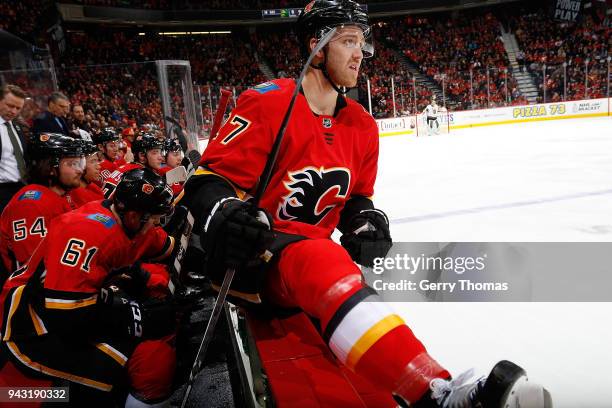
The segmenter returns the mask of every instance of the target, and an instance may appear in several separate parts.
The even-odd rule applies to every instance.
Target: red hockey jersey
[[[105,178],[102,187],[103,196],[106,198],[110,198],[121,179],[124,173],[130,170],[144,167],[143,165],[136,163],[127,163],[118,168]]]
[[[278,156],[271,179],[260,205],[273,215],[276,230],[304,235],[313,238],[329,238],[339,221],[340,212],[349,198],[354,195],[372,197],[376,177],[379,143],[377,126],[373,118],[355,101],[339,96],[335,116],[316,115],[312,112],[304,95],[299,93]],[[295,82],[290,79],[279,79],[259,85],[243,93],[229,118],[204,153],[200,164],[230,181],[239,188],[253,195],[295,87]],[[200,169],[199,174],[207,173]]]
[[[25,266],[14,273],[6,283],[0,296],[0,305],[4,305],[7,296],[25,285],[39,268],[44,268],[44,297],[41,308],[37,302],[38,316],[29,323],[22,326],[23,331],[15,333],[17,326],[9,329],[9,333],[22,335],[38,335],[45,334],[39,328],[44,327],[45,314],[64,312],[67,319],[76,314],[72,313],[95,305],[98,294],[107,275],[113,269],[133,264],[137,260],[145,258],[163,258],[172,251],[172,241],[161,227],[152,228],[132,239],[127,236],[103,201],[93,201],[76,210],[55,218],[51,223],[48,234],[42,244],[38,246]],[[28,304],[19,304],[19,297],[13,296],[12,310],[23,310],[27,317]]]
[[[113,172],[119,167],[117,163],[117,161],[111,161],[107,159],[104,159],[100,164],[100,185],[103,185],[106,179],[110,177]]]
[[[32,184],[24,187],[14,195],[0,217],[0,253],[7,270],[12,271],[19,265],[24,264],[41,241],[47,234],[50,222],[54,218],[77,207],[69,193],[61,196],[43,185]]]
[[[80,187],[74,190],[72,190],[70,194],[76,206],[79,207],[89,202],[99,200],[103,200],[104,196],[102,189],[98,185],[94,183],[90,183],[85,187]]]

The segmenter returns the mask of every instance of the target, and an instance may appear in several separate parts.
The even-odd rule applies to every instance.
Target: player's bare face
[[[162,223],[161,222],[162,215],[147,215],[147,220],[138,231],[133,231],[140,235],[144,234],[153,227],[158,226]],[[140,227],[140,222],[139,220],[138,227]],[[140,213],[136,213],[138,214],[143,215]]]
[[[181,163],[182,157],[182,152],[177,151],[173,151],[168,153],[166,159],[166,163],[169,167],[174,168],[175,168]]]
[[[159,226],[161,223],[162,215],[156,214],[152,214],[154,215],[150,215],[148,222],[149,222],[151,226]]]
[[[142,221],[143,213],[133,210],[129,210],[124,213],[122,220],[123,227],[128,233],[128,234],[133,236],[143,231],[146,224],[146,222],[143,226]]]
[[[76,188],[80,186],[80,180],[85,168],[85,158],[81,157],[74,157],[72,158],[61,158],[59,165],[59,180],[60,184],[64,187],[71,188]]]
[[[93,154],[88,156],[86,160],[86,165],[84,177],[85,181],[89,183],[96,181],[100,179],[100,171],[101,167],[100,165],[101,161],[98,154]]]
[[[114,161],[117,157],[119,149],[119,145],[118,142],[112,141],[113,142],[109,142],[104,145],[104,153],[107,158],[112,161]]]
[[[151,149],[146,152],[146,161],[148,166],[155,170],[161,169],[160,168],[163,162],[163,156],[161,150],[162,149]]]
[[[330,42],[327,57],[327,69],[332,79],[337,85],[347,87],[355,87],[357,83],[360,66],[363,59],[363,54],[362,47],[365,42],[362,30],[357,27],[344,27],[339,29],[336,35]]]

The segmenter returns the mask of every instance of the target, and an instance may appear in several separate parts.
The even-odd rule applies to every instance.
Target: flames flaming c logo
[[[308,167],[294,172],[289,172],[289,181],[285,181],[284,184],[289,193],[283,197],[283,201],[279,205],[277,213],[278,218],[282,220],[294,220],[314,225],[318,224],[335,206],[346,198],[350,184],[350,171],[345,168],[323,168]]]

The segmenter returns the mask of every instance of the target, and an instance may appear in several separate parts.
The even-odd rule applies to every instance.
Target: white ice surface
[[[401,136],[382,138],[375,203],[390,216],[394,241],[464,242],[469,241],[544,241],[612,241],[612,118],[527,123],[457,130],[445,135],[418,138]],[[532,379],[544,383],[552,393],[555,407],[580,408],[612,407],[612,303],[398,303],[391,305],[398,311],[436,359],[456,375],[472,366],[483,375],[500,359],[511,359],[526,368]]]
[[[428,350],[431,355],[455,376],[470,368],[475,368],[476,375],[486,375],[497,361],[504,359],[511,360],[526,369],[530,379],[543,384],[551,392],[555,408],[612,408],[612,379],[609,374],[612,363],[612,329],[610,323],[612,307],[609,303],[430,303],[398,303],[392,304]]]
[[[379,170],[375,194],[376,204],[387,212],[392,221],[393,238],[397,241],[612,241],[612,118],[541,122],[452,130],[450,134],[427,137],[396,136],[381,139]]]

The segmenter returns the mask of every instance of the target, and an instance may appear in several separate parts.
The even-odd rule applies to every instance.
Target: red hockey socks
[[[404,321],[396,314],[369,288],[363,287],[343,302],[324,329],[324,339],[339,360],[349,368],[380,387],[386,389],[410,403],[415,403],[427,392],[431,380],[435,378],[447,378],[451,375],[432,358]]]

